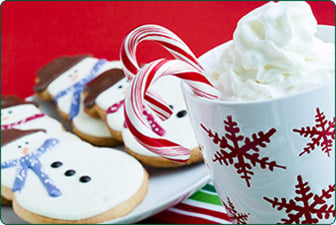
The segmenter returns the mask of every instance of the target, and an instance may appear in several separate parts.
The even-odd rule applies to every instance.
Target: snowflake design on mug
[[[226,132],[225,136],[219,137],[218,133],[214,133],[204,125],[201,123],[201,127],[207,132],[213,143],[219,145],[220,150],[216,152],[213,161],[227,166],[233,165],[236,169],[241,178],[245,180],[247,186],[251,187],[250,181],[254,172],[252,171],[252,167],[256,167],[258,165],[263,169],[267,168],[271,171],[273,171],[275,167],[283,169],[287,168],[278,164],[274,161],[270,161],[268,157],[260,157],[260,148],[265,148],[267,143],[270,143],[271,136],[275,134],[276,130],[275,128],[272,128],[265,133],[261,131],[252,134],[252,138],[246,137],[239,134],[240,130],[237,122],[233,121],[232,116],[228,116],[224,123],[225,124],[224,128]]]
[[[322,111],[321,113],[319,108],[316,109],[315,121],[315,125],[311,127],[307,126],[308,127],[303,127],[300,129],[293,129],[293,132],[299,133],[299,135],[304,137],[308,137],[312,140],[311,141],[307,143],[306,147],[304,147],[303,151],[298,155],[301,156],[306,153],[306,154],[310,154],[313,150],[315,150],[317,146],[321,146],[321,151],[326,153],[328,157],[330,157],[330,153],[332,150],[333,141],[335,140],[335,117],[333,117],[333,120],[327,120],[326,117]]]
[[[227,197],[227,202],[226,204],[223,200],[222,202],[223,206],[224,206],[229,217],[232,223],[233,222],[235,224],[247,224],[247,221],[250,214],[248,213],[241,213],[237,211],[237,210],[231,201],[229,197]]]
[[[335,209],[333,204],[329,205],[326,202],[327,199],[331,199],[335,191],[335,185],[329,185],[327,189],[322,189],[321,195],[315,194],[311,192],[311,189],[308,183],[303,181],[302,177],[299,174],[297,177],[297,182],[295,193],[298,195],[293,199],[288,200],[285,198],[281,198],[281,200],[275,196],[273,200],[267,197],[264,197],[265,200],[271,203],[273,208],[277,208],[280,212],[283,208],[287,214],[288,218],[280,219],[285,224],[289,224],[293,223],[298,224],[300,223],[305,224],[314,224],[319,222],[319,219],[328,219],[331,217],[335,217]]]

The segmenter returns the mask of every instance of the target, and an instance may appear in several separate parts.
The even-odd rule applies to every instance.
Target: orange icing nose
[[[79,76],[79,74],[75,74],[72,78],[72,82],[76,82]]]
[[[29,148],[27,147],[26,146],[23,150],[24,155],[28,154],[29,152]]]

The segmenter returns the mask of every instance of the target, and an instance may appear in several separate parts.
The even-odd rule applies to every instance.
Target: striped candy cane
[[[189,158],[190,154],[190,150],[178,144],[159,136],[152,131],[149,123],[143,113],[148,107],[145,102],[145,94],[149,91],[151,86],[159,79],[164,76],[175,76],[187,82],[193,89],[196,95],[211,99],[217,99],[217,92],[203,74],[193,66],[181,60],[174,60],[160,59],[146,65],[142,68],[134,78],[125,97],[125,105],[124,109],[125,115],[125,121],[130,131],[138,141],[140,143],[149,150],[167,159],[179,162],[186,162]]]
[[[156,42],[169,51],[176,58],[186,62],[198,69],[199,71],[203,71],[202,66],[198,63],[197,59],[189,48],[179,37],[169,30],[161,26],[157,25],[150,25],[144,25],[137,28],[130,32],[124,40],[121,48],[120,57],[122,62],[124,66],[124,72],[129,79],[133,79],[133,78],[137,73],[140,69],[139,65],[136,59],[136,50],[138,45],[143,41],[147,40]]]
[[[197,59],[189,48],[179,37],[169,30],[161,26],[155,25],[144,25],[137,28],[130,32],[124,40],[121,47],[120,53],[120,57],[123,64],[123,69],[125,74],[129,80],[133,79],[140,69],[140,67],[136,59],[136,51],[137,47],[141,42],[146,40],[153,41],[159,44],[166,49],[176,58],[186,62],[194,67],[199,71],[203,71],[202,66],[198,63]],[[151,109],[163,120],[167,119],[172,114],[172,110],[170,109],[169,105],[156,94],[151,91],[145,94],[146,101]]]

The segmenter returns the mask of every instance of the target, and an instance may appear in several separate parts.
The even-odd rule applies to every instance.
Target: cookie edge
[[[169,160],[161,157],[157,157],[145,156],[137,153],[133,151],[128,147],[125,144],[125,149],[127,153],[134,157],[138,160],[144,165],[156,168],[174,168],[188,166],[193,164],[198,163],[203,161],[203,157],[201,152],[201,148],[197,147],[191,150],[191,152],[190,157],[186,163],[180,163]]]
[[[127,200],[112,208],[104,212],[94,216],[85,219],[77,220],[67,220],[57,219],[51,218],[34,213],[20,206],[14,198],[13,201],[13,209],[16,214],[21,218],[26,221],[33,224],[92,224],[106,222],[110,220],[119,218],[124,216],[128,214],[136,208],[144,199],[148,191],[149,181],[149,177],[148,173],[144,168],[144,180],[141,186],[137,192]]]

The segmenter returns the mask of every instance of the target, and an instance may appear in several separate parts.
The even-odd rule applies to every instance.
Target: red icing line
[[[43,113],[39,113],[41,114],[36,114],[32,116],[26,118],[22,120],[9,124],[5,125],[1,125],[1,130],[5,130],[13,128],[16,126],[27,123],[28,122],[45,116],[45,114]]]
[[[155,121],[154,117],[149,111],[145,110],[144,109],[143,114],[146,118],[149,123],[149,124],[151,127],[152,131],[160,136],[162,136],[166,133],[164,129]]]
[[[106,111],[107,114],[111,114],[117,112],[124,104],[124,99],[122,100],[121,101],[114,104],[109,107]]]

